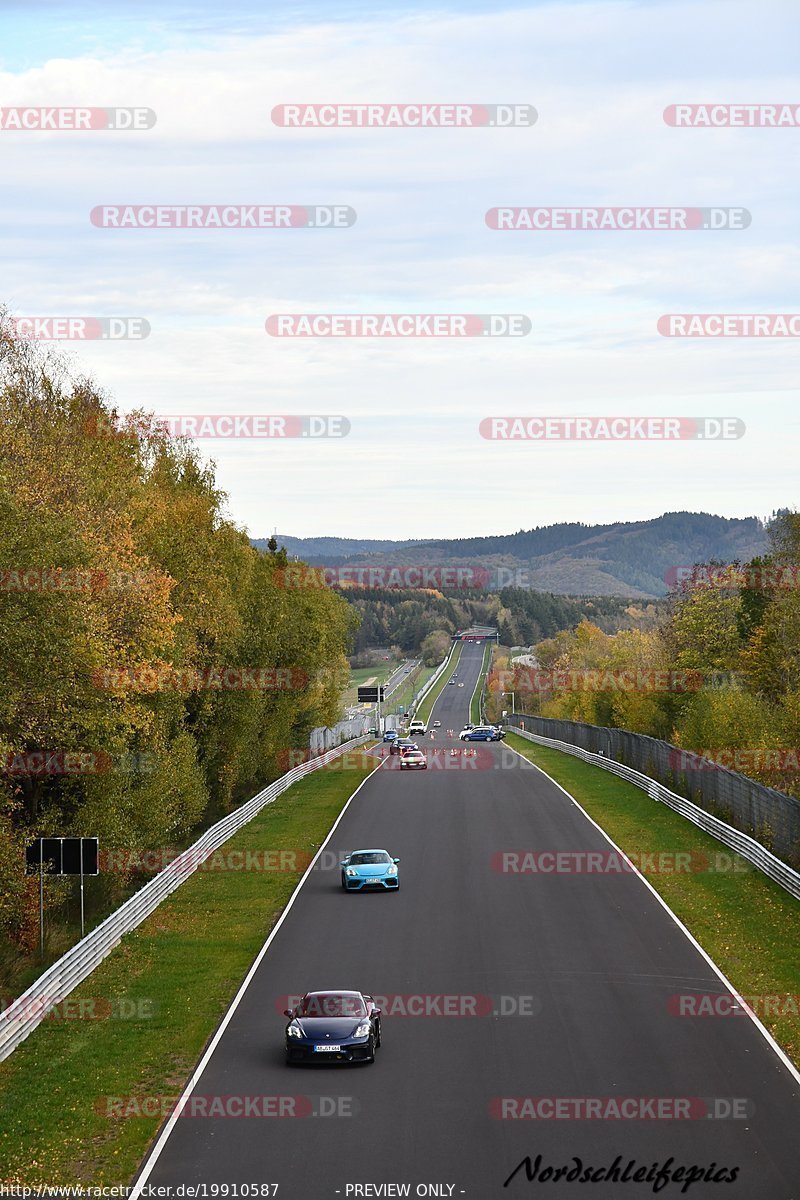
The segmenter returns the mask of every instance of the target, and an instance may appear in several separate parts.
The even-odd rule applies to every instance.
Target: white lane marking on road
[[[748,1016],[797,1083],[800,1084],[800,1073],[767,1029],[745,1003],[742,997],[722,971],[669,906],[665,900],[644,875],[631,862],[632,872],[637,875],[693,946],[712,969],[728,990],[733,998]],[[582,814],[602,835],[619,854],[628,857],[599,824],[592,818],[575,798],[559,783],[537,764],[531,764],[562,792]],[[530,762],[522,753],[509,745],[509,748],[525,761]]]
[[[358,786],[346,802],[324,841],[296,887],[274,927],[258,954],[209,1045],[183,1091],[131,1191],[129,1200],[137,1200],[153,1169],[180,1115],[184,1101],[192,1092],[197,1084],[268,949],[293,905],[315,864],[356,795],[382,764],[382,761]]]

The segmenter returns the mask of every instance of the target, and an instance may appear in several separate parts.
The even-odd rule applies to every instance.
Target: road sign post
[[[44,915],[43,892],[43,839],[39,839],[39,906],[40,928],[40,958],[44,962]]]
[[[59,876],[80,876],[81,938],[85,933],[84,876],[98,874],[98,837],[41,837],[28,844],[25,851],[25,869],[27,874],[34,874],[38,869],[39,879],[40,954],[44,960],[44,865],[48,866],[50,875]]]

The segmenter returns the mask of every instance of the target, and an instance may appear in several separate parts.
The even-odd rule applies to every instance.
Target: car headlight
[[[386,872],[387,876],[396,876],[398,872],[397,870],[397,866],[393,864],[388,868]]]
[[[352,1037],[357,1038],[367,1037],[370,1036],[371,1030],[371,1025],[368,1020],[359,1024],[352,1034]]]
[[[346,870],[346,874],[350,877],[354,877],[358,875],[357,869],[353,867],[348,867]]]
[[[298,1022],[294,1019],[287,1028],[287,1036],[299,1038],[304,1037],[303,1032]]]

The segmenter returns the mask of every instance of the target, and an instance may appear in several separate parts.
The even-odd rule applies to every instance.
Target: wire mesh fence
[[[603,727],[572,721],[517,714],[508,718],[509,722],[538,735],[570,744],[627,766],[649,777],[740,831],[752,837],[793,868],[800,867],[800,800],[710,760],[700,758],[661,740],[622,729]]]

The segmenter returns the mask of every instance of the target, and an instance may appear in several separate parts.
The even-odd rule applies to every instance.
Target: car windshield
[[[386,863],[391,861],[390,857],[387,852],[377,851],[365,852],[355,853],[350,856],[349,861],[350,865],[364,865]]]
[[[356,1018],[366,1016],[366,1008],[361,995],[334,993],[312,993],[304,998],[299,1007],[297,1015],[301,1017]]]

